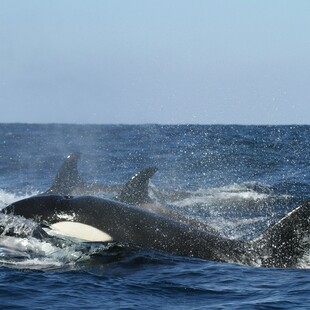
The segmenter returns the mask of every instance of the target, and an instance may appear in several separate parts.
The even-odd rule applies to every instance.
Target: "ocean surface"
[[[219,231],[221,235],[233,239],[253,239],[302,202],[310,199],[310,126],[211,126],[183,125],[177,126],[141,125],[56,125],[0,124],[0,209],[17,200],[44,192],[50,187],[64,158],[73,152],[80,152],[79,172],[84,180],[110,185],[124,184],[137,172],[149,166],[157,166],[158,172],[151,178],[150,195],[155,201],[159,192],[164,194],[166,205],[194,220],[198,220]],[[101,255],[94,259],[75,245],[59,248],[45,241],[29,237],[10,237],[2,235],[0,239],[0,309],[288,309],[310,309],[310,262],[308,253],[292,268],[265,268],[259,265],[249,266],[233,263],[223,263],[188,257],[181,257],[153,250],[139,249],[115,255],[106,248],[100,247]],[[36,223],[17,217],[8,224],[7,218],[0,218],[0,225],[14,225],[22,230],[31,230]],[[187,194],[174,196],[175,191]]]

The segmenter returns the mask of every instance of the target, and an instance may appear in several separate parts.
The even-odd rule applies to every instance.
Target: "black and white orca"
[[[201,230],[191,225],[185,224],[131,205],[112,200],[91,196],[69,197],[58,195],[42,195],[25,199],[14,203],[2,210],[4,213],[17,215],[32,219],[56,232],[66,236],[78,238],[84,241],[107,242],[119,242],[147,249],[153,249],[182,256],[187,256],[222,262],[240,263],[250,265],[259,265],[269,267],[293,267],[309,248],[309,242],[308,238],[309,226],[310,202],[306,202],[292,211],[272,226],[260,237],[250,241],[230,240],[208,230]]]

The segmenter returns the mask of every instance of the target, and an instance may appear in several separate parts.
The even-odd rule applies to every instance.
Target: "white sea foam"
[[[75,264],[77,260],[88,260],[90,256],[80,251],[79,245],[71,243],[63,247],[59,247],[52,244],[47,241],[37,239],[32,237],[24,238],[5,236],[0,238],[0,264],[3,264],[7,266],[13,266],[22,268],[37,269],[42,269],[59,268]]]
[[[170,203],[177,207],[187,207],[193,205],[200,205],[211,206],[215,203],[223,202],[224,203],[237,201],[242,202],[247,202],[251,201],[256,202],[262,201],[272,197],[272,194],[266,193],[261,193],[242,185],[235,184],[227,186],[207,189],[202,189],[188,193],[191,194],[187,198]]]
[[[266,199],[270,197],[270,193],[264,193],[258,192],[253,189],[248,187],[248,186],[241,184],[233,184],[227,186],[216,188],[210,190],[210,194],[212,193],[213,197],[216,198],[224,200],[252,200],[256,201]]]
[[[19,200],[27,198],[31,196],[37,195],[39,192],[35,190],[25,193],[13,193],[0,188],[0,209],[1,209],[14,202]]]

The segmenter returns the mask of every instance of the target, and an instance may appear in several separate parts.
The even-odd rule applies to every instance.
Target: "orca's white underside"
[[[105,242],[112,241],[113,239],[110,235],[92,226],[77,222],[74,222],[64,221],[62,222],[58,222],[50,226],[53,232],[66,236],[92,242]]]

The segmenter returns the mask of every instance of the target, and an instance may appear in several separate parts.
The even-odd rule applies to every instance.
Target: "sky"
[[[143,124],[148,123],[171,124],[310,124],[310,1],[306,0],[100,0],[0,0],[0,122],[108,124]]]

